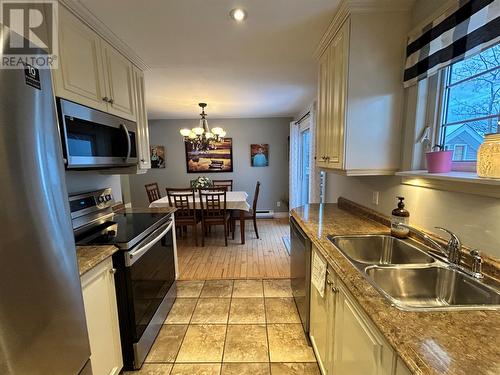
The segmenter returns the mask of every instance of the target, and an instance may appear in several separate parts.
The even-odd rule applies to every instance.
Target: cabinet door
[[[328,72],[329,62],[329,54],[327,49],[322,56],[319,63],[318,80],[318,110],[316,136],[316,165],[319,167],[327,167],[326,157],[327,129],[329,110],[328,112],[329,102],[329,76]]]
[[[81,278],[85,311],[91,351],[91,356],[92,366],[94,374],[101,374],[103,375],[114,374],[118,375],[123,365],[122,358],[118,318],[114,279],[111,257],[107,259],[85,274]]]
[[[105,82],[101,51],[101,41],[98,35],[63,7],[59,7],[60,20],[59,25],[59,68],[53,70],[54,91],[55,95],[103,111],[107,110]]]
[[[108,108],[108,112],[136,122],[135,88],[133,67],[132,63],[111,46],[103,41],[103,47],[102,51],[104,58],[104,62],[106,73],[106,80],[108,91],[108,96],[110,100]]]
[[[339,281],[336,305],[335,324],[335,337],[333,367],[334,374],[367,375],[379,375],[392,374],[394,365],[394,355],[391,348],[367,319],[362,312],[355,301],[350,297],[346,288]]]
[[[138,141],[138,149],[139,161],[138,168],[141,170],[146,170],[151,168],[149,141],[149,135],[147,113],[145,103],[145,94],[144,73],[137,68],[134,68],[134,73],[136,92],[136,109],[137,119]]]
[[[325,289],[325,294],[322,298],[315,286],[311,284],[310,287],[310,330],[309,334],[312,346],[313,346],[318,362],[323,374],[326,374],[326,370],[328,363],[328,356],[329,352],[328,343],[328,298],[326,293],[327,287]],[[312,248],[316,255],[321,257],[316,249]]]
[[[329,92],[328,109],[327,142],[326,146],[327,162],[329,168],[344,169],[344,146],[345,140],[344,136],[347,89],[347,70],[349,46],[349,19],[343,25],[334,38],[328,50],[329,56],[328,68],[329,76]]]

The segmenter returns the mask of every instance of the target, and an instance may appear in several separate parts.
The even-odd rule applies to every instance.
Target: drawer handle
[[[110,99],[109,98],[105,96],[105,97],[102,98],[103,101],[108,102],[109,102]]]
[[[110,274],[115,274],[117,271],[117,269],[115,268],[111,268],[109,271]]]
[[[109,104],[113,104],[114,102],[114,101],[111,97],[108,101]]]

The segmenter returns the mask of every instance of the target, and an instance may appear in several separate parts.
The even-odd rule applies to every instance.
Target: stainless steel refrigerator
[[[0,69],[0,309],[0,374],[29,375],[33,374],[58,375],[91,374],[89,345],[75,247],[69,211],[68,197],[65,185],[61,147],[49,70]],[[1,53],[7,42],[5,32],[0,42]]]

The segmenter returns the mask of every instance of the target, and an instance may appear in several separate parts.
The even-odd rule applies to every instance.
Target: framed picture
[[[165,147],[160,145],[152,145],[151,147],[150,145],[151,163],[151,168],[165,168],[166,156],[165,151]]]
[[[269,145],[267,144],[251,144],[250,146],[251,160],[251,166],[254,167],[267,167],[269,164]]]
[[[216,148],[205,152],[206,151],[201,152],[196,150],[193,150],[190,142],[185,142],[186,161],[187,171],[189,173],[198,173],[202,172],[207,173],[212,173],[233,172],[232,139],[233,138],[225,138],[222,142],[216,144]]]

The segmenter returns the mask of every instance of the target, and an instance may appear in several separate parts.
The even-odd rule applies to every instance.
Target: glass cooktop
[[[126,213],[122,214],[115,214],[109,220],[94,227],[80,234],[75,238],[77,245],[100,245],[111,244],[123,249],[129,249],[169,219],[170,214],[162,213]]]

